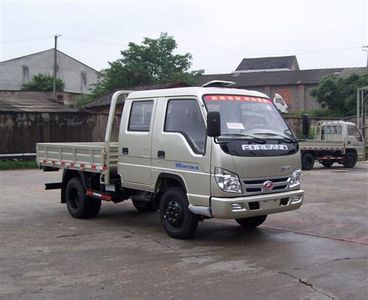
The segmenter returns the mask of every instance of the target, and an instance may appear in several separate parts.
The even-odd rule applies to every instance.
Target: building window
[[[30,79],[29,71],[29,67],[27,65],[23,65],[22,68],[22,81],[25,82],[29,81]]]

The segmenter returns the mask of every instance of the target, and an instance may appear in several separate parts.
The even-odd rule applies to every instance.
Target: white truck
[[[61,189],[61,202],[66,204],[71,215],[76,218],[95,217],[99,212],[102,200],[116,202],[131,199],[137,210],[144,212],[159,210],[162,226],[171,237],[184,239],[190,237],[195,231],[199,221],[210,218],[234,219],[245,228],[255,228],[264,222],[267,215],[297,209],[302,205],[304,192],[300,187],[301,160],[298,142],[285,121],[271,100],[262,93],[240,89],[211,87],[191,87],[183,88],[130,92],[125,100],[117,143],[110,140],[117,98],[125,91],[116,92],[112,98],[104,143],[37,143],[37,163],[46,171],[63,169],[62,182],[46,184],[46,189]]]
[[[314,139],[300,140],[299,143],[302,155],[302,170],[309,170],[313,168],[315,160],[317,161],[327,168],[331,167],[335,163],[341,164],[347,168],[353,168],[358,160],[365,160],[365,145],[363,137],[359,130],[353,122],[321,120],[317,122],[315,128]]]

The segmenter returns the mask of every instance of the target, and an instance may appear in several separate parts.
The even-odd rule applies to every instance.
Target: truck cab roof
[[[150,98],[169,97],[192,96],[196,96],[199,98],[206,94],[214,94],[237,95],[242,95],[260,97],[265,98],[269,98],[268,96],[262,93],[255,91],[243,89],[229,88],[207,87],[185,87],[181,88],[161,89],[154,90],[138,91],[131,92],[127,98],[128,99],[139,99]]]
[[[329,125],[332,126],[345,125],[343,124],[347,125],[351,125],[355,126],[357,125],[352,122],[349,122],[341,120],[322,120],[318,121],[321,126]]]

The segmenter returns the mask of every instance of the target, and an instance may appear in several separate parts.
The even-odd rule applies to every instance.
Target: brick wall
[[[0,115],[0,154],[25,153],[34,153],[36,143],[41,142],[79,142],[104,141],[105,130],[107,122],[108,114],[99,114],[79,112],[37,113],[29,112],[25,113],[13,112],[2,112]],[[112,140],[117,140],[118,134],[118,126],[117,117],[113,127]]]
[[[41,142],[91,142],[103,141],[108,117],[108,113],[76,112],[55,112],[51,113],[19,112],[0,112],[0,154],[25,153],[34,153],[36,143]],[[295,118],[286,118],[296,136],[301,136],[301,118],[293,117]],[[121,115],[117,114],[115,118],[112,134],[112,141],[117,141]],[[311,124],[313,125],[316,120],[312,119]]]

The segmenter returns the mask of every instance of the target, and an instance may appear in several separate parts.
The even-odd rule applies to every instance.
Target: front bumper
[[[304,190],[294,190],[296,191],[291,191],[279,193],[267,194],[246,197],[224,198],[211,197],[211,210],[213,217],[220,218],[230,219],[243,218],[261,215],[265,215],[298,209],[302,205]]]

